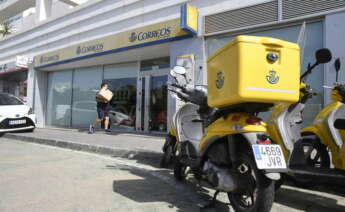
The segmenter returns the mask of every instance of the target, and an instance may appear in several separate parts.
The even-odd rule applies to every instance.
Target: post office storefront
[[[62,127],[69,128],[83,128],[87,126],[96,119],[96,108],[95,95],[98,90],[101,83],[105,82],[109,83],[111,89],[114,94],[111,104],[111,112],[110,116],[117,125],[112,125],[112,128],[116,128],[122,130],[146,130],[162,131],[166,130],[167,118],[167,90],[166,86],[169,67],[170,57],[165,57],[148,60],[102,65],[78,68],[66,69],[55,71],[49,71],[47,78],[48,82],[47,93],[46,126]],[[149,120],[144,114],[150,114]]]
[[[168,76],[171,64],[177,58],[170,58],[172,43],[187,39],[193,39],[193,34],[190,30],[186,30],[182,27],[180,18],[160,23],[151,25],[113,35],[87,42],[74,45],[44,54],[36,56],[33,70],[35,77],[35,89],[33,104],[36,110],[42,113],[41,126],[69,128],[85,128],[97,118],[95,96],[101,83],[108,82],[114,95],[110,103],[111,107],[110,117],[113,122],[112,128],[118,129],[122,131],[136,131],[167,132],[167,124],[172,115],[168,111],[169,100],[167,89]]]

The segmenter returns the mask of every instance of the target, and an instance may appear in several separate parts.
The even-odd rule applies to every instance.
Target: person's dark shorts
[[[97,102],[97,108],[98,118],[101,119],[106,118],[104,117],[109,117],[109,113],[110,107],[108,103],[105,103]]]

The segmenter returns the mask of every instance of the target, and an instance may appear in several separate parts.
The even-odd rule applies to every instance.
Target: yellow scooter
[[[160,161],[160,167],[164,168],[168,168],[174,161],[176,157],[177,150],[177,146],[176,127],[172,125],[168,133],[165,137],[165,142],[162,148],[163,154]]]
[[[184,67],[176,67],[171,71],[171,75],[177,82],[170,85],[170,91],[176,93],[177,97],[186,103],[175,113],[171,134],[175,134],[176,158],[174,169],[174,175],[177,180],[184,180],[190,172],[200,183],[216,190],[213,200],[209,206],[213,205],[219,192],[226,192],[233,208],[237,212],[269,212],[274,200],[274,181],[279,180],[281,174],[287,171],[283,152],[280,146],[272,143],[267,131],[266,124],[256,115],[260,112],[267,111],[273,106],[273,102],[265,102],[257,96],[266,91],[262,98],[270,99],[274,94],[277,99],[286,100],[298,93],[298,90],[292,90],[290,86],[296,82],[298,88],[299,64],[299,50],[297,45],[270,38],[248,37],[240,37],[229,43],[227,47],[215,53],[213,57],[230,55],[238,49],[236,45],[240,45],[241,52],[259,51],[262,57],[257,54],[249,58],[233,56],[235,58],[250,62],[250,66],[255,64],[251,69],[243,70],[252,73],[245,82],[249,83],[246,88],[255,99],[251,102],[214,107],[209,103],[216,92],[226,92],[224,96],[230,95],[228,88],[230,78],[222,72],[218,65],[223,65],[222,61],[228,66],[228,61],[218,60],[208,59],[208,90],[181,85],[180,80],[186,75]],[[223,67],[225,71],[241,72],[239,70],[232,70],[233,67]],[[294,69],[287,73],[287,64],[293,64]],[[258,69],[258,64],[254,62],[256,58],[263,65]],[[258,74],[259,78],[255,78],[252,74]],[[234,99],[226,99],[227,102]],[[231,49],[234,45],[236,49]],[[214,72],[219,68],[219,72]],[[280,81],[279,76],[283,76]]]
[[[314,122],[317,127],[307,127],[301,131],[301,126],[303,119],[302,113],[306,102],[315,95],[309,85],[302,81],[308,76],[317,65],[329,62],[332,57],[329,49],[321,49],[316,52],[316,62],[312,65],[308,64],[308,70],[301,76],[300,97],[299,101],[293,104],[277,104],[273,109],[267,125],[268,131],[272,139],[282,146],[285,158],[288,162],[289,174],[295,182],[305,185],[311,183],[320,182],[320,183],[329,181],[330,177],[333,177],[332,182],[345,180],[345,173],[341,170],[330,169],[330,161],[328,152],[326,148],[315,136],[320,135],[319,129],[325,129],[321,132],[328,132],[328,128],[323,128],[329,126],[335,130],[334,123],[339,123],[335,126],[341,126],[342,121],[334,117],[345,115],[344,110],[336,112],[336,109],[344,105],[337,99],[338,101],[329,105],[323,110],[318,115]],[[334,97],[338,97],[340,87],[344,86],[337,83],[333,89]],[[337,74],[340,68],[340,63],[338,59],[336,71],[337,69]],[[330,117],[330,113],[337,114],[337,116]],[[330,135],[321,134],[326,137]],[[311,134],[315,137],[310,137]],[[321,125],[324,123],[328,125]]]
[[[326,106],[323,110],[321,110],[314,120],[313,124],[303,129],[302,130],[303,141],[311,146],[311,147],[305,156],[308,163],[321,168],[318,172],[318,175],[325,176],[329,182],[333,181],[329,177],[335,178],[333,182],[345,184],[345,143],[344,145],[345,137],[345,84],[338,82],[338,77],[341,65],[339,57],[335,62],[336,77],[336,81],[333,87],[326,87],[332,89],[331,94],[331,103]],[[332,157],[332,161],[334,168],[330,168],[330,160],[328,150],[330,150]],[[312,169],[308,169],[308,174],[312,173]]]

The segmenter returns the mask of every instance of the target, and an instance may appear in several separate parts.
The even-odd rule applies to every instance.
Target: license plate
[[[15,125],[26,124],[26,120],[24,119],[20,120],[11,120],[9,121],[9,125]]]
[[[279,145],[267,145],[261,144],[263,145],[253,144],[252,147],[258,169],[287,169],[286,164],[282,149]]]

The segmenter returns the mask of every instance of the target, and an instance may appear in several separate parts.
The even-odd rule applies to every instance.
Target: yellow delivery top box
[[[266,37],[246,36],[239,36],[225,45],[208,58],[207,64],[208,68],[208,104],[212,107],[226,107],[232,105],[249,102],[260,103],[293,102],[297,102],[299,97],[300,57],[300,50],[297,44],[273,38]]]

